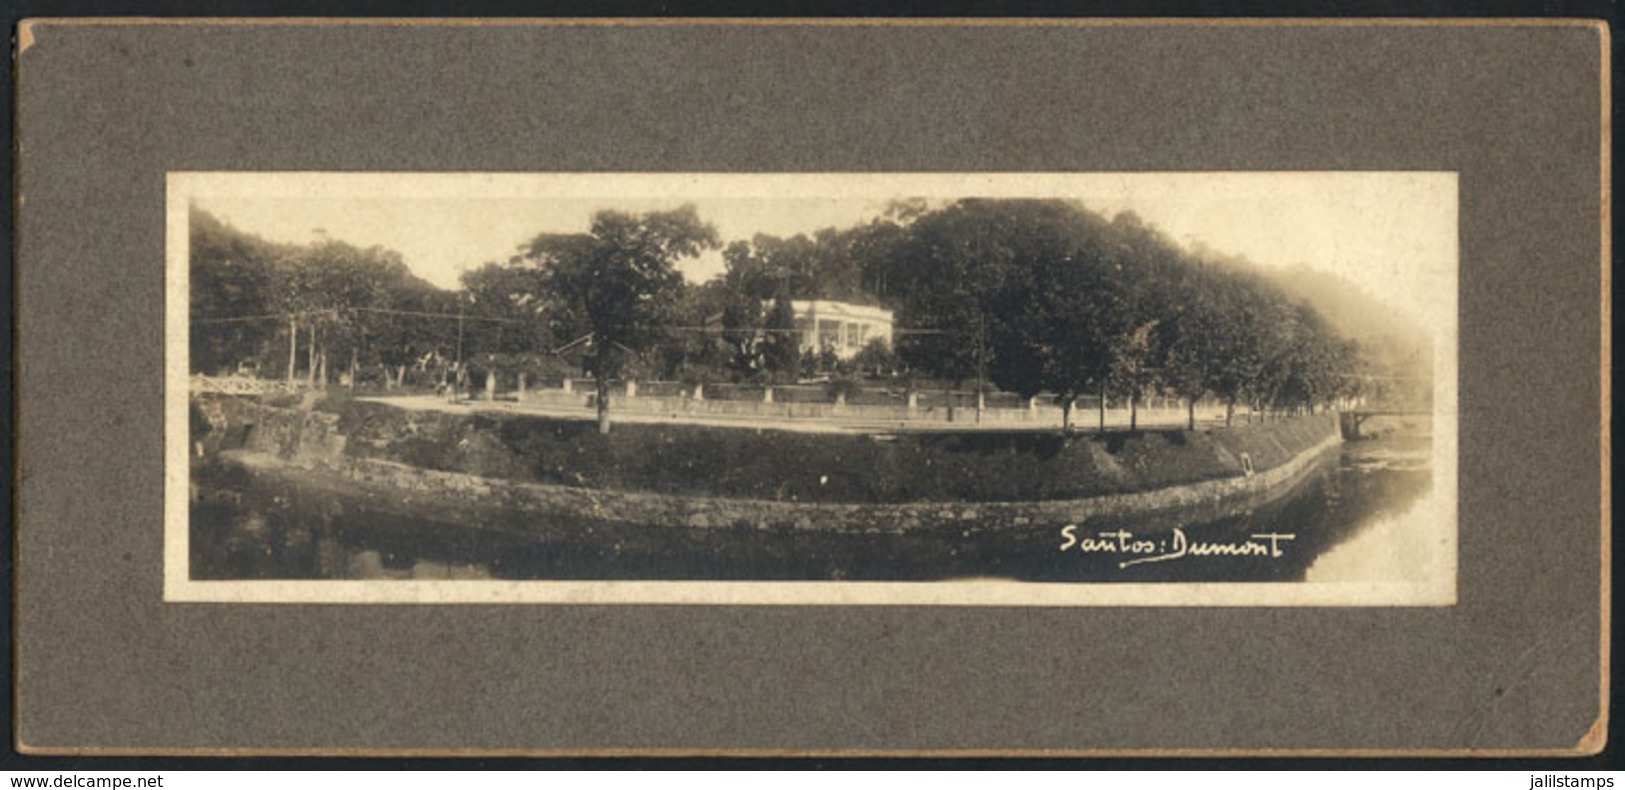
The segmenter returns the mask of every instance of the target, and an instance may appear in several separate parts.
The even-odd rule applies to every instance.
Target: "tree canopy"
[[[433,353],[443,345],[440,332],[418,320],[400,321],[403,313],[423,313],[444,307],[447,295],[410,273],[398,253],[380,247],[360,248],[337,240],[321,239],[306,245],[278,244],[241,231],[194,207],[190,213],[190,257],[191,371],[227,373],[245,365],[275,372],[289,362],[290,348],[306,342],[303,364],[310,377],[336,354],[361,365],[406,365],[422,354]],[[294,331],[308,339],[289,338]]]
[[[665,338],[683,289],[682,276],[675,267],[676,260],[718,245],[716,229],[700,220],[692,205],[671,211],[636,214],[605,210],[594,215],[589,233],[572,235],[542,234],[531,241],[525,255],[540,273],[543,299],[558,324],[591,337],[586,367],[596,380],[600,431],[609,431],[608,380],[619,376],[626,360]]]
[[[1327,275],[1295,270],[1281,277],[1233,258],[1182,248],[1129,212],[1108,218],[1066,199],[963,199],[946,202],[900,201],[866,223],[780,238],[762,234],[729,243],[721,253],[724,273],[707,283],[685,283],[676,263],[720,246],[717,232],[691,207],[644,213],[599,211],[584,234],[538,233],[511,256],[464,273],[458,291],[441,291],[412,275],[398,253],[323,238],[304,245],[276,244],[237,230],[198,209],[192,211],[192,370],[215,373],[249,361],[273,372],[285,361],[314,379],[330,357],[348,356],[350,369],[376,367],[401,379],[409,365],[468,358],[562,364],[553,352],[571,348],[580,368],[597,379],[601,419],[607,428],[608,380],[642,371],[684,381],[788,379],[836,366],[817,353],[803,354],[794,332],[793,299],[822,299],[881,305],[896,313],[895,349],[868,349],[863,363],[846,368],[961,382],[974,379],[1026,397],[1051,396],[1069,412],[1079,398],[1114,399],[1136,409],[1146,397],[1171,395],[1192,404],[1207,397],[1257,410],[1309,410],[1360,390],[1363,372],[1426,366],[1427,354],[1400,328],[1391,332],[1356,292],[1312,304],[1305,296],[1336,288]],[[1332,303],[1335,322],[1316,307]]]

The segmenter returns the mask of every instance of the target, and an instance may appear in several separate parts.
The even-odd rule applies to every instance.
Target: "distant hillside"
[[[1241,256],[1226,255],[1199,246],[1194,254],[1203,259],[1236,270],[1262,277],[1276,285],[1291,298],[1309,303],[1327,319],[1341,334],[1357,340],[1399,336],[1417,343],[1425,343],[1427,338],[1419,326],[1349,280],[1327,271],[1314,269],[1302,264],[1283,269],[1260,266]]]
[[[1368,374],[1379,376],[1429,378],[1433,367],[1432,340],[1419,325],[1346,278],[1301,264],[1284,269],[1260,266],[1240,256],[1227,255],[1199,247],[1193,254],[1207,261],[1264,278],[1281,289],[1288,297],[1310,304],[1341,334],[1359,343],[1368,361]]]

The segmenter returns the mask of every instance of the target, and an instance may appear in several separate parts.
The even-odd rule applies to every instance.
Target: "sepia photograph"
[[[42,19],[17,29],[14,714],[16,748],[43,755],[369,755],[373,757],[855,759],[1581,756],[1611,741],[1611,98],[1607,23],[1576,19],[505,19]]]
[[[1047,605],[1449,605],[1455,602],[1457,176],[1439,171],[1080,174],[790,174],[170,173],[168,182],[166,600],[289,602],[477,602]]]

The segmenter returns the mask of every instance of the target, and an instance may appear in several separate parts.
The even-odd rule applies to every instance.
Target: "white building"
[[[851,358],[874,339],[881,339],[888,348],[892,346],[894,312],[880,308],[826,300],[793,300],[791,304],[802,353],[819,353],[826,345],[832,347],[841,359]]]

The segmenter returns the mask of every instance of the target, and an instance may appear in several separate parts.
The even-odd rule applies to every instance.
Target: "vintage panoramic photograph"
[[[168,209],[166,599],[195,601],[1039,605],[1449,605],[1455,603],[1457,186],[1453,172],[1263,172],[1258,173],[814,174],[170,173]]]

